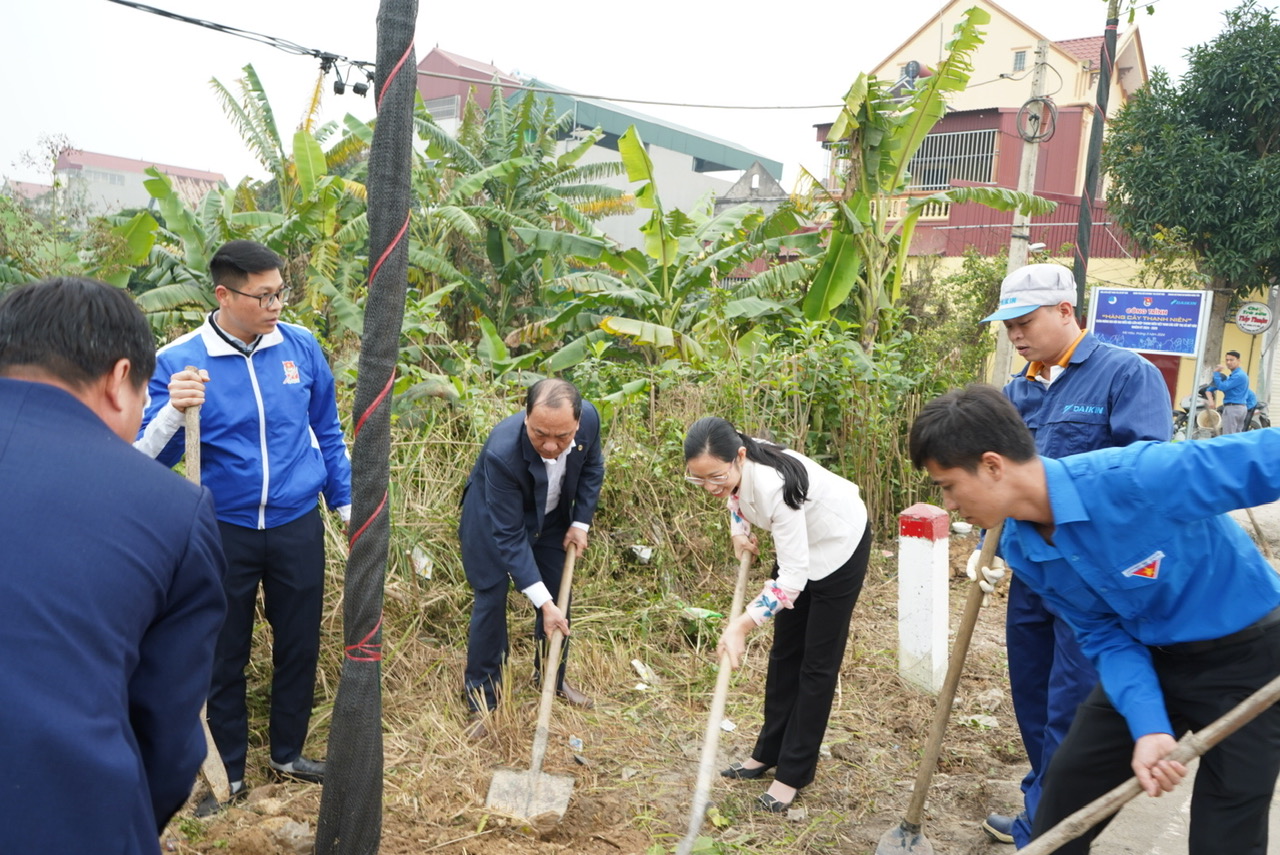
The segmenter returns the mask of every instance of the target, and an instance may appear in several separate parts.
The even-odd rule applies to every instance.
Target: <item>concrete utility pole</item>
[[[1027,105],[1029,116],[1026,129],[1019,129],[1023,136],[1023,146],[1020,164],[1018,191],[1025,193],[1034,193],[1038,155],[1043,124],[1044,93],[1048,44],[1047,40],[1039,40],[1035,52],[1035,62],[1032,77],[1032,93]],[[1031,217],[1017,210],[1014,215],[1006,273],[1010,273],[1026,265],[1029,252]],[[1003,386],[1012,370],[1013,349],[999,322],[992,322],[996,328],[997,342],[992,364],[991,381],[993,385]]]

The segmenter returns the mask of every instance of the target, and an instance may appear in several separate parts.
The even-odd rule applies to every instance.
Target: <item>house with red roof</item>
[[[144,185],[146,169],[154,167],[169,178],[179,196],[189,204],[195,205],[212,189],[228,186],[223,174],[154,162],[68,148],[60,153],[55,164],[54,173],[64,209],[77,219],[134,208],[148,208],[154,203]]]

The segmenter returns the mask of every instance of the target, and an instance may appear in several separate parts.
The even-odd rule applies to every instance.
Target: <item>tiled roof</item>
[[[1097,69],[1104,43],[1104,36],[1092,36],[1088,37],[1053,42],[1055,46],[1083,62],[1088,64],[1091,69]]]

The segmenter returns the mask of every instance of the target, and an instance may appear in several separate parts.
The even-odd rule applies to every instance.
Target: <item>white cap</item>
[[[1024,266],[1006,276],[1001,285],[998,310],[981,321],[986,322],[1010,320],[1029,313],[1042,306],[1055,306],[1067,301],[1073,308],[1076,304],[1076,287],[1072,272],[1060,264],[1041,263]]]

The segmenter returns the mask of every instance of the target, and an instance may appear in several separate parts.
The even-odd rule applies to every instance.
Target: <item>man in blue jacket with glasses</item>
[[[324,586],[324,530],[318,502],[320,496],[347,521],[350,514],[350,464],[336,407],[334,379],[322,350],[308,329],[279,320],[288,292],[281,273],[284,261],[270,249],[253,241],[237,240],[223,245],[211,258],[210,269],[218,306],[201,327],[160,349],[149,390],[151,399],[137,446],[169,466],[178,462],[184,451],[183,409],[200,403],[201,480],[213,492],[228,569],[225,584],[229,612],[219,637],[207,711],[210,729],[227,771],[233,799],[243,796],[248,736],[245,671],[251,650],[257,592],[261,585],[266,617],[272,629],[273,668],[269,733],[271,771],[275,776],[322,783],[325,763],[302,756],[313,700]],[[202,814],[218,809],[216,802],[205,802]]]

